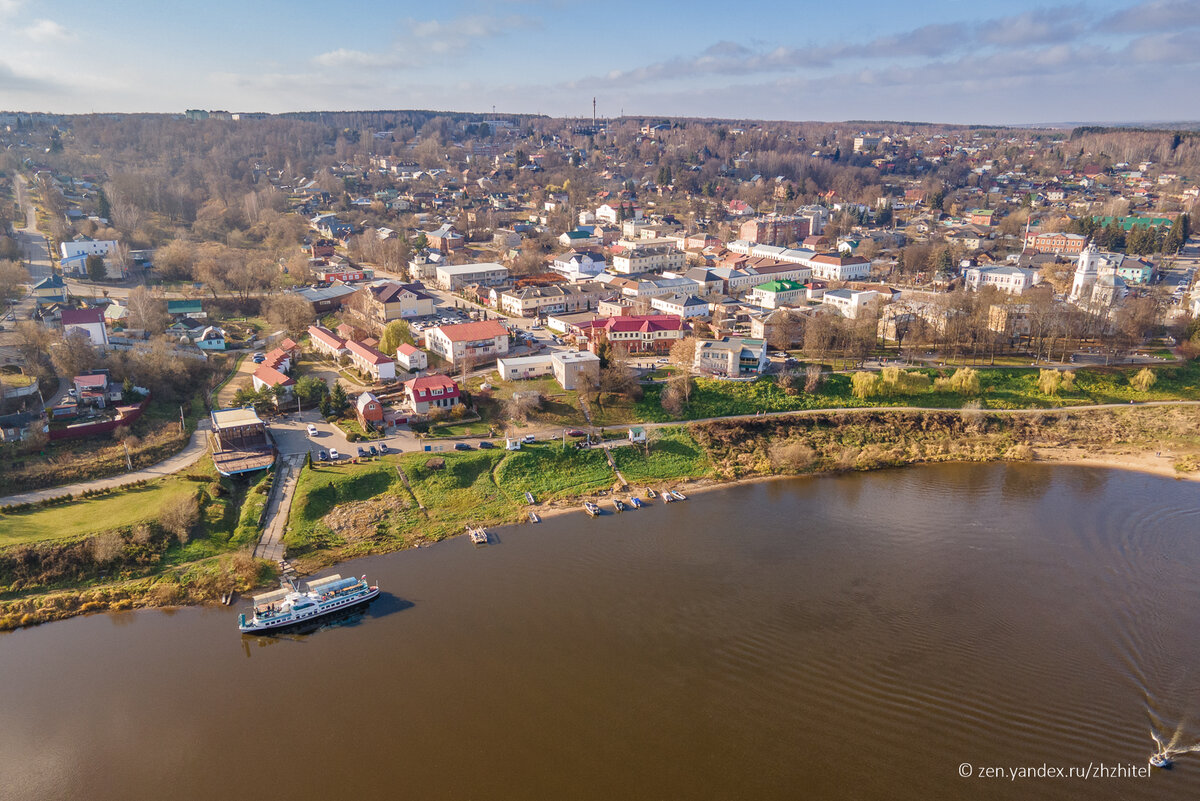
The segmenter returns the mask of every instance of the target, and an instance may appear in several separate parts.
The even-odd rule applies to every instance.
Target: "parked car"
[[[494,447],[492,443],[487,441],[480,441],[478,444],[479,449],[491,449]]]
[[[357,446],[357,455],[360,457],[366,457],[367,453],[365,449],[361,446]]]
[[[340,455],[337,449],[331,448],[329,452],[329,458],[332,460],[336,460],[340,459]]]
[[[455,450],[464,451],[468,451],[473,449],[468,443],[460,442],[454,445]]]
[[[252,360],[254,363],[261,364],[265,361],[265,355],[261,353],[257,353],[252,356]]]
[[[307,432],[308,436],[318,436],[318,431],[315,425],[311,423],[307,425]]]
[[[368,447],[368,451],[371,456],[375,456],[379,455],[379,451],[374,444]]]
[[[378,447],[380,452],[385,454],[389,452],[389,448],[386,443],[380,443]]]
[[[571,429],[566,431],[566,435],[572,437],[581,437],[585,436],[585,432],[581,430],[577,429]]]
[[[534,443],[536,440],[535,436],[531,434],[532,435],[525,435],[521,440],[522,444],[527,444]]]
[[[325,461],[329,459],[329,453],[323,449],[318,451],[318,460]]]

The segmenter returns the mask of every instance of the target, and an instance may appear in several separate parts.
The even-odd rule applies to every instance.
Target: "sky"
[[[589,117],[594,96],[599,115],[715,117],[779,120],[897,120],[989,124],[1177,121],[1200,118],[1200,0],[1097,0],[1073,3],[955,0],[896,0],[744,2],[616,0],[598,3],[569,0],[448,0],[434,4],[390,1],[228,0],[181,4],[158,1],[0,0],[0,109],[73,113],[108,112],[181,112],[185,107],[266,112],[408,108]]]

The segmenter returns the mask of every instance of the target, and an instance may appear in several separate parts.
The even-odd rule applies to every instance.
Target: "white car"
[[[311,423],[307,425],[307,433],[310,437],[314,437],[318,435],[318,430],[315,425]]]
[[[331,460],[336,460],[340,459],[340,453],[334,448],[330,448],[329,455]]]

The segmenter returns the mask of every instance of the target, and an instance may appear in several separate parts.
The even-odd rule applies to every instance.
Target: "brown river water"
[[[243,638],[236,630],[237,609],[217,608],[93,615],[0,636],[0,799],[253,799],[274,797],[448,799],[725,799],[1194,798],[1200,790],[1200,754],[1181,755],[1172,770],[1125,777],[1103,771],[1144,769],[1156,734],[1183,747],[1200,740],[1200,485],[1145,475],[1089,468],[1024,465],[954,465],[743,485],[695,495],[685,502],[591,520],[577,513],[497,531],[498,543],[476,550],[462,537],[432,547],[352,562],[337,568],[344,575],[365,573],[388,593],[355,619],[308,634],[269,639]],[[1013,769],[1061,770],[1065,775],[1011,777]]]

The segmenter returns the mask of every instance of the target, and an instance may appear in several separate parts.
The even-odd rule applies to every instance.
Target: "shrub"
[[[219,482],[213,481],[215,482],[210,483],[207,489],[209,497],[215,500],[221,497],[224,493],[224,489]]]
[[[1050,395],[1056,395],[1063,382],[1063,375],[1060,371],[1052,369],[1040,369],[1039,374],[1038,385],[1039,389],[1043,394]]]
[[[181,544],[186,544],[190,538],[191,533],[199,520],[199,505],[196,496],[188,496],[172,506],[168,506],[160,513],[159,522],[162,529],[175,536]]]
[[[1131,385],[1140,392],[1148,392],[1152,386],[1156,383],[1157,379],[1156,373],[1148,368],[1143,368],[1130,379]]]

